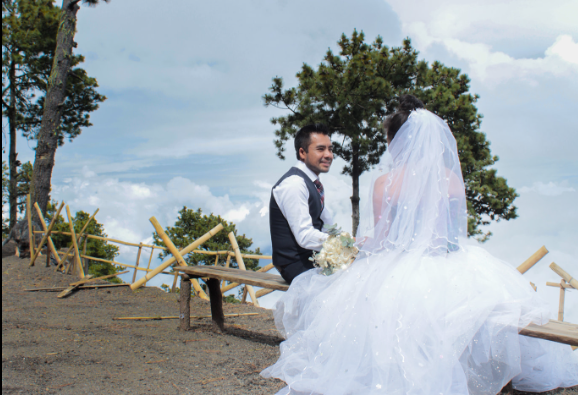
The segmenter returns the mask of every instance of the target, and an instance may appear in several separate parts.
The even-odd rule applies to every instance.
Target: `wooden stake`
[[[559,266],[553,262],[554,263],[551,263],[549,267],[561,277],[575,289],[578,289],[578,280],[575,279],[569,274],[565,271]]]
[[[547,250],[545,246],[543,246],[517,268],[518,271],[523,274],[527,271],[543,258],[549,251]]]
[[[67,215],[69,223],[69,228],[72,235],[72,241],[75,252],[75,256],[76,260],[75,260],[78,273],[81,278],[85,278],[85,274],[81,263],[79,250],[76,236],[73,225],[72,218],[68,204],[66,207]]]
[[[151,217],[150,221],[157,232],[157,233],[161,238],[175,259],[179,266],[188,266],[186,262],[176,247],[172,242],[168,236],[164,231],[162,227],[158,221],[155,217]],[[210,299],[202,289],[196,279],[192,279],[191,281],[197,295],[206,300]],[[208,240],[212,235],[209,231],[209,235],[206,239]],[[145,278],[151,275],[153,273],[149,273]],[[201,238],[201,239],[207,236],[207,234]],[[162,267],[162,265],[158,267]]]
[[[34,253],[35,254],[31,254],[32,258],[30,262],[30,266],[33,266],[35,261],[37,257],[40,252],[40,250],[49,237],[52,230],[61,211],[64,206],[64,202],[62,202],[60,206],[48,227],[47,231],[44,235],[40,243],[40,244]]]
[[[35,248],[34,231],[32,223],[32,213],[31,198],[29,193],[27,196],[26,204],[27,202],[27,220],[28,224],[29,244],[30,253],[31,259],[35,252]],[[32,258],[31,261],[30,266],[32,266],[33,265]]]
[[[242,303],[246,303],[247,295],[247,285],[245,285],[245,287],[243,289],[242,297],[241,301]]]
[[[97,209],[94,213],[87,221],[83,227],[80,232],[80,235],[84,234],[84,233],[86,229],[90,223],[94,218],[99,211],[99,209]],[[66,257],[72,251],[73,247],[73,243],[69,248],[65,254]],[[71,236],[72,236],[72,233],[64,232],[56,232],[54,233],[67,234]],[[57,272],[60,266],[60,265],[54,270]],[[79,239],[77,242],[81,241]],[[79,237],[81,236],[76,236]]]
[[[95,278],[92,277],[92,275],[88,275],[83,278],[85,279],[70,284],[70,287],[66,289],[61,293],[56,297],[58,298],[63,298],[69,295],[75,290],[81,286],[86,284],[87,283],[93,282],[98,280],[102,280],[114,277],[121,274],[127,273],[129,271],[125,271],[125,272],[108,275]]]
[[[190,312],[191,290],[191,284],[190,277],[185,274],[181,274],[181,289],[179,298],[180,304],[180,331],[188,331],[190,328]]]
[[[239,246],[236,240],[235,234],[231,231],[228,235],[230,241],[234,251],[238,265],[241,270],[246,270]],[[255,306],[259,307],[259,303],[252,286],[246,285],[249,294]]]
[[[137,269],[139,266],[140,257],[142,252],[142,247],[143,249],[142,242],[139,246],[135,268],[133,275],[132,283],[134,283],[136,281]],[[154,252],[154,249],[153,250]]]
[[[211,313],[212,320],[214,325],[218,331],[222,332],[224,329],[224,323],[225,317],[223,313],[223,299],[220,287],[219,288],[220,281],[214,278],[208,278],[206,282],[210,297]]]
[[[566,282],[564,279],[562,279],[560,285],[559,309],[558,316],[558,321],[563,321],[564,317],[564,312],[565,294],[565,290],[564,286]]]
[[[36,202],[34,206],[36,210],[42,227],[45,233],[48,233],[48,228],[45,222],[44,216],[43,216],[40,208]],[[48,241],[48,245],[50,249],[55,257],[55,259],[60,266],[61,262],[61,261],[58,255],[58,253],[50,236],[49,235],[47,239]]]
[[[144,277],[134,283],[130,286],[132,290],[134,290],[140,287],[159,273],[176,262],[177,260],[173,254],[173,257],[164,262]],[[222,224],[218,224],[217,226],[182,250],[176,252],[183,255],[187,254],[195,249],[208,240],[224,228]],[[159,223],[159,228],[162,232],[162,228]],[[155,220],[158,225],[158,220],[157,222],[155,218]]]

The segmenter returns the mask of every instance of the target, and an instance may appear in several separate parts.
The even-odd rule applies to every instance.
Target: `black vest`
[[[286,219],[280,209],[272,193],[270,200],[270,229],[272,242],[273,258],[273,263],[284,279],[289,283],[298,275],[314,267],[312,262],[308,259],[312,256],[313,251],[302,248],[297,242]],[[288,177],[295,175],[299,176],[304,179],[306,185],[309,191],[309,213],[312,219],[313,227],[321,232],[323,226],[323,222],[320,217],[323,210],[319,193],[315,185],[311,180],[304,172],[297,168],[293,167],[274,185],[273,189]]]

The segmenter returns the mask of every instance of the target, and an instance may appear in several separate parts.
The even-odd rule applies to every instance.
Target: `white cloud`
[[[517,190],[521,193],[525,193],[534,192],[544,196],[558,196],[566,192],[576,192],[575,188],[567,186],[567,182],[557,183],[552,182],[546,183],[538,182],[534,182],[531,187],[522,187]]]
[[[470,76],[494,86],[511,79],[519,79],[531,85],[537,85],[536,76],[547,74],[578,79],[578,44],[574,41],[573,36],[578,37],[578,30],[575,23],[570,23],[569,13],[576,15],[578,11],[577,2],[563,1],[546,7],[543,2],[531,1],[480,2],[451,0],[424,3],[417,7],[413,3],[397,0],[387,1],[401,18],[403,32],[410,36],[419,50],[423,51],[435,44],[441,45],[454,56],[468,62]],[[495,50],[493,44],[502,44],[509,40],[519,46],[521,41],[534,39],[536,35],[552,44],[539,56],[516,58],[502,50]]]

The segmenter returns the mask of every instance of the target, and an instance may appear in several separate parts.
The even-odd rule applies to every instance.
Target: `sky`
[[[231,221],[265,253],[271,253],[267,209],[271,186],[295,162],[290,155],[286,161],[278,160],[273,142],[275,128],[268,120],[284,112],[263,106],[262,96],[267,93],[273,77],[282,76],[287,87],[294,86],[302,63],[317,67],[329,47],[334,50],[341,35],[363,30],[368,42],[380,35],[387,46],[398,46],[408,36],[424,60],[459,68],[471,78],[470,92],[481,95],[476,107],[483,116],[482,129],[491,143],[492,153],[500,158],[495,167],[521,195],[515,202],[520,218],[487,226],[494,234],[483,247],[515,267],[543,245],[551,252],[524,276],[538,285],[538,291],[550,304],[556,317],[559,290],[545,286],[546,281],[559,282],[560,278],[547,267],[554,261],[571,273],[578,273],[578,191],[578,123],[576,117],[578,82],[578,25],[570,18],[578,13],[577,1],[499,1],[443,0],[434,2],[390,0],[335,1],[271,0],[193,2],[172,0],[169,7],[147,0],[115,1],[92,8],[82,7],[78,14],[77,52],[87,57],[83,67],[99,81],[99,92],[109,97],[91,117],[94,126],[83,131],[82,135],[57,151],[52,198],[66,201],[73,211],[100,211],[97,217],[111,237],[133,242],[151,242],[152,226],[148,219],[154,215],[164,227],[173,224],[182,206],[218,214]],[[351,229],[351,180],[339,173],[344,163],[336,159],[330,173],[322,176],[328,206],[343,229]],[[578,291],[566,292],[566,320],[578,323]],[[18,140],[19,160],[33,160],[33,142]],[[135,248],[122,247],[117,261],[133,264],[136,257]],[[280,293],[276,292],[263,299],[263,304],[271,308]],[[361,180],[362,205],[369,178],[366,174]],[[155,281],[159,284],[172,282],[167,277]]]

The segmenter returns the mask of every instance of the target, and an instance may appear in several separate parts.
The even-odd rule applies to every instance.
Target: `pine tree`
[[[53,0],[10,0],[2,2],[2,24],[3,30],[2,49],[3,86],[2,95],[2,115],[8,124],[9,134],[9,206],[10,228],[16,223],[18,207],[18,180],[20,163],[17,159],[16,140],[18,132],[33,140],[37,137],[41,121],[47,87],[56,47],[56,34],[58,29],[60,9],[53,5]],[[77,67],[71,73],[74,77],[68,80],[66,84],[65,101],[61,107],[64,115],[56,131],[59,145],[63,144],[65,138],[71,140],[79,134],[81,128],[90,126],[89,113],[97,109],[99,103],[106,99],[95,91],[97,85],[96,80],[88,76],[84,70]],[[73,55],[70,60],[73,68],[85,60],[82,55]]]
[[[72,71],[75,63],[73,49],[76,45],[74,41],[76,30],[77,13],[80,8],[78,4],[81,0],[63,0],[60,11],[55,51],[49,76],[46,82],[46,92],[40,126],[37,137],[38,141],[35,158],[33,179],[31,189],[31,199],[33,203],[37,202],[43,212],[45,212],[49,201],[52,172],[56,150],[62,141],[61,130],[62,119],[65,114],[64,107],[67,97],[66,95],[69,77],[75,79],[84,77]],[[99,0],[83,0],[83,3],[93,6],[98,4]]]
[[[351,176],[353,191],[352,198],[352,228],[355,233],[359,223],[359,176],[378,163],[387,146],[383,125],[384,118],[396,110],[398,97],[405,93],[410,93],[422,99],[428,109],[448,121],[457,141],[466,187],[469,211],[468,235],[481,235],[480,225],[487,225],[489,220],[511,219],[516,217],[516,207],[512,204],[517,195],[513,188],[508,187],[506,180],[497,176],[494,170],[488,169],[498,158],[491,155],[488,142],[480,129],[482,117],[475,106],[478,96],[469,93],[469,78],[456,69],[447,67],[436,61],[431,66],[425,61],[418,61],[418,52],[412,47],[410,39],[405,39],[401,47],[387,48],[379,36],[372,44],[366,44],[364,34],[354,31],[350,39],[343,34],[338,44],[341,50],[337,56],[329,49],[317,70],[305,63],[297,76],[299,86],[284,90],[282,77],[274,77],[270,92],[263,97],[265,105],[289,110],[288,114],[270,120],[279,129],[275,130],[277,154],[281,159],[285,158],[285,143],[304,125],[317,122],[327,124],[333,132],[334,154],[347,162],[341,173]],[[487,232],[480,240],[489,237]]]

